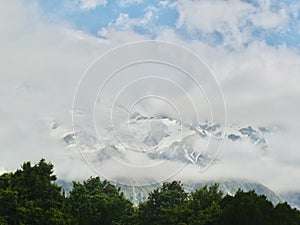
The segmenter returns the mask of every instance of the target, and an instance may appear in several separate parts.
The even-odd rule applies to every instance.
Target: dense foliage
[[[280,203],[275,206],[263,196],[259,196],[253,191],[245,192],[239,189],[234,196],[226,195],[219,191],[218,185],[205,186],[190,193],[185,191],[181,182],[176,181],[165,183],[159,188],[149,193],[148,200],[134,207],[130,201],[126,199],[121,191],[107,181],[101,181],[98,176],[82,182],[73,182],[73,187],[67,197],[62,188],[54,183],[56,177],[53,173],[53,165],[42,160],[34,166],[29,162],[24,163],[20,169],[13,173],[5,173],[0,176],[0,225],[48,225],[52,224],[96,225],[165,225],[263,225],[300,225],[300,211],[291,208],[287,203]]]

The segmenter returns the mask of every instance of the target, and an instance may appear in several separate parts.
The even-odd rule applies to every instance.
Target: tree
[[[136,209],[130,201],[125,198],[123,193],[108,181],[101,181],[99,177],[91,178],[82,182],[73,182],[73,187],[68,198],[65,196],[61,187],[55,184],[56,177],[53,173],[53,165],[42,160],[37,164],[33,165],[29,162],[25,162],[20,169],[13,173],[7,173],[0,175],[0,225],[7,225],[65,225],[69,224],[80,225],[163,225],[255,225],[300,225],[300,211],[291,208],[287,203],[280,203],[275,206],[262,195],[258,195],[253,191],[245,192],[239,189],[234,196],[227,195],[224,197],[217,184],[205,186],[190,193],[186,193],[180,181],[167,182],[150,193],[146,202],[140,203]]]
[[[222,214],[219,220],[219,225],[241,225],[239,224],[248,225],[253,225],[257,224],[264,225],[275,224],[270,221],[273,221],[273,206],[271,202],[266,199],[266,196],[262,195],[258,195],[252,190],[248,192],[245,192],[239,189],[233,197],[228,195],[223,198],[221,203],[222,209]]]
[[[295,209],[292,209],[286,202],[284,203],[280,203],[276,205],[274,212],[274,220],[273,224],[276,225],[299,225],[300,223],[300,212]]]
[[[18,220],[17,216],[18,200],[18,194],[17,192],[10,189],[2,189],[1,187],[0,192],[0,219],[0,224],[16,224]]]
[[[119,224],[131,224],[134,212],[133,210],[132,203],[124,197],[123,193],[113,185],[107,181],[100,181],[99,177],[94,178],[90,178],[82,183],[78,182],[73,182],[73,188],[70,194],[69,199],[69,203],[71,207],[71,212],[74,218],[73,219],[72,224],[78,224],[83,225],[87,224],[92,225],[100,224],[104,225]]]
[[[184,207],[188,199],[188,194],[184,190],[183,185],[177,181],[170,182],[172,183],[165,182],[162,187],[157,189],[150,193],[147,201],[139,205],[138,213],[139,223],[144,225],[153,224],[153,225],[158,224],[177,224],[181,222],[184,223],[186,222],[186,214],[185,216],[186,211]]]
[[[42,224],[46,225],[57,224],[65,224],[65,215],[63,212],[63,206],[64,196],[62,196],[60,187],[52,182],[56,180],[56,176],[53,173],[53,165],[50,163],[46,163],[44,159],[41,159],[39,163],[33,166],[28,162],[24,163],[21,168],[14,173],[9,174],[5,174],[0,177],[0,200],[1,204],[0,211],[0,215],[1,219],[6,221],[9,224],[28,224],[33,225]]]
[[[188,207],[190,211],[190,215],[188,220],[190,225],[212,225],[217,224],[218,219],[220,216],[222,212],[221,208],[220,203],[221,202],[223,193],[219,190],[219,186],[218,184],[214,184],[209,187],[205,186],[199,189],[198,189],[191,193],[191,198],[188,204]]]

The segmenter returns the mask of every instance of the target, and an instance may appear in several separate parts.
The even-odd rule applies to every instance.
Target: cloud
[[[145,1],[141,0],[119,0],[118,3],[119,7],[125,7],[125,8],[131,5],[143,3]]]
[[[187,30],[191,31],[197,29],[202,30],[205,32],[212,32],[215,30],[220,30],[225,29],[226,24],[231,28],[237,28],[240,23],[244,23],[244,17],[254,11],[254,7],[244,2],[236,1],[178,1],[176,6],[180,14],[178,20],[177,27],[187,26]]]
[[[99,6],[104,6],[108,3],[107,2],[106,0],[79,0],[78,4],[80,8],[80,9],[87,10],[92,10],[98,7]]]
[[[150,30],[153,25],[151,25],[154,15],[153,8],[149,8],[146,12],[144,16],[141,18],[130,18],[130,16],[126,13],[120,13],[118,17],[115,21],[110,22],[107,26],[107,27],[101,29],[98,33],[99,36],[105,38],[110,34],[108,33],[124,31],[127,32],[131,32],[137,27],[147,27],[147,30]]]
[[[262,5],[256,12],[251,15],[249,15],[249,19],[253,24],[256,28],[257,27],[265,29],[269,29],[281,27],[287,23],[288,18],[287,14],[286,9],[282,9],[277,12],[275,12],[271,11],[269,2],[268,4],[263,4]]]
[[[7,172],[5,169],[6,168],[0,167],[0,175]]]
[[[48,121],[55,120],[71,123],[70,111],[74,92],[78,81],[84,70],[97,55],[110,47],[106,42],[83,33],[60,25],[46,22],[35,7],[23,4],[19,1],[11,1],[1,5],[1,23],[9,18],[10,23],[0,28],[2,34],[0,40],[1,51],[0,56],[3,63],[1,67],[0,98],[1,103],[0,112],[2,125],[0,130],[1,156],[0,164],[9,170],[18,167],[20,163],[26,160],[37,161],[41,156],[55,162],[65,155],[61,144],[56,142],[49,134]]]
[[[202,1],[196,1],[180,0],[171,6],[174,7],[179,11],[179,18],[177,22],[177,28],[184,28],[191,34],[199,32],[203,32],[204,34],[218,32],[222,37],[224,45],[236,46],[240,46],[253,40],[253,33],[258,29],[269,29],[281,27],[287,22],[287,14],[285,9],[282,9],[277,12],[271,10],[269,1],[263,1],[256,7],[251,4],[244,1],[210,1],[206,0]]]
[[[233,143],[225,142],[216,163],[202,174],[195,173],[195,167],[188,167],[179,175],[183,178],[191,176],[195,179],[200,178],[237,177],[257,180],[279,191],[299,188],[300,155],[298,150],[300,143],[298,136],[299,131],[300,91],[298,85],[300,81],[300,53],[286,46],[270,46],[258,37],[251,36],[253,28],[248,29],[246,25],[249,21],[256,27],[267,29],[280,29],[286,22],[287,9],[279,10],[277,14],[267,2],[258,7],[244,2],[234,1],[180,1],[174,5],[180,14],[177,24],[178,29],[185,28],[190,32],[200,30],[207,33],[216,30],[226,37],[226,42],[232,45],[234,50],[221,46],[215,46],[200,39],[185,39],[175,28],[156,25],[151,22],[155,16],[150,9],[142,20],[131,18],[129,14],[123,13],[100,32],[100,39],[66,26],[63,22],[59,24],[50,23],[40,14],[36,5],[26,4],[15,0],[0,4],[0,55],[1,63],[0,102],[0,142],[1,148],[0,169],[12,170],[18,167],[23,161],[30,160],[37,162],[42,156],[55,163],[58,176],[70,180],[96,174],[84,163],[79,154],[68,152],[61,140],[51,134],[49,124],[54,121],[58,124],[70,129],[72,124],[70,112],[76,87],[84,71],[95,58],[117,45],[138,40],[150,39],[149,35],[136,32],[134,27],[139,26],[145,27],[149,26],[157,39],[178,43],[196,52],[212,69],[222,88],[226,102],[228,122],[245,125],[274,126],[279,130],[275,134],[266,136],[270,148],[269,152],[264,153],[258,149],[242,143]],[[112,168],[111,175],[118,175],[118,171],[114,164],[101,165],[107,169]],[[84,1],[85,9],[96,7],[94,1]],[[175,165],[166,163],[166,167],[171,168]],[[104,1],[99,1],[98,5],[105,5]],[[160,171],[150,174],[155,177]],[[242,45],[247,41],[249,45]]]

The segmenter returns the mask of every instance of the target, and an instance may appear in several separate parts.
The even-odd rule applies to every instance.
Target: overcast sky
[[[123,0],[119,1],[91,0],[76,0],[55,1],[32,0],[28,1],[12,0],[0,2],[0,148],[0,170],[9,171],[18,168],[22,162],[29,160],[35,162],[43,157],[55,164],[58,176],[67,179],[83,178],[96,174],[82,162],[79,154],[70,155],[59,140],[51,132],[50,126],[53,121],[70,128],[72,124],[71,114],[74,94],[83,73],[94,60],[114,47],[131,42],[145,40],[158,40],[172,42],[192,50],[205,61],[212,70],[223,92],[227,110],[227,124],[237,124],[276,127],[277,131],[267,137],[269,148],[266,153],[248,145],[224,142],[217,163],[199,176],[209,179],[224,177],[244,178],[259,181],[276,191],[300,190],[300,140],[299,135],[300,113],[300,3],[296,0],[230,1],[212,0],[187,1],[189,0],[167,1]],[[181,177],[189,177],[194,170],[189,166],[181,172]]]

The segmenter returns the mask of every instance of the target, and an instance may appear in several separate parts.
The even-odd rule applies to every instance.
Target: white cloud
[[[7,172],[3,167],[0,167],[0,175]]]
[[[176,4],[172,5],[179,11],[179,18],[177,22],[177,28],[184,28],[191,33],[199,31],[206,33],[211,33],[215,31],[219,32],[222,34],[224,41],[224,45],[237,46],[241,46],[245,43],[252,41],[253,37],[252,32],[257,28],[269,29],[274,28],[282,28],[288,18],[285,9],[281,9],[278,13],[271,11],[269,1],[261,1],[259,7],[254,7],[253,5],[240,1],[211,1],[207,0],[199,1],[179,0]]]
[[[288,18],[287,13],[287,9],[281,8],[283,9],[278,10],[278,12],[272,12],[270,4],[271,4],[269,0],[264,0],[266,1],[261,1],[260,4],[259,8],[256,10],[254,14],[249,15],[249,19],[256,27],[260,27],[265,29],[280,28],[287,22]]]
[[[176,7],[180,15],[177,23],[177,27],[186,26],[189,31],[196,29],[202,30],[205,32],[212,32],[215,30],[221,30],[225,28],[224,26],[228,25],[230,28],[234,27],[238,28],[240,23],[244,21],[245,16],[246,16],[254,11],[254,7],[244,2],[236,1],[184,1],[178,1]]]
[[[119,7],[126,7],[130,6],[134,4],[139,4],[145,2],[142,0],[119,0],[118,3]]]
[[[151,22],[154,16],[153,9],[149,8],[145,14],[144,17],[140,18],[130,18],[128,14],[124,13],[120,13],[117,19],[116,20],[109,23],[106,28],[101,29],[98,33],[99,37],[104,37],[106,38],[110,33],[115,32],[125,31],[126,32],[132,32],[134,27],[147,27],[148,30],[150,30],[152,26]]]
[[[81,9],[86,10],[91,10],[97,8],[99,6],[104,6],[108,3],[107,2],[106,0],[79,0],[78,4]]]
[[[1,35],[0,40],[0,59],[2,60],[0,84],[0,116],[1,124],[0,132],[1,154],[0,164],[10,170],[19,166],[23,161],[28,160],[37,161],[41,156],[55,162],[64,158],[64,152],[61,144],[56,142],[49,134],[47,121],[53,119],[60,121],[65,121],[70,125],[71,119],[69,112],[72,106],[72,101],[77,82],[84,70],[98,54],[111,46],[107,42],[57,24],[46,23],[36,8],[24,4],[19,1],[9,1],[0,5],[1,12],[0,21],[12,21],[4,26],[0,26]]]
[[[103,35],[106,39],[100,39],[58,24],[52,24],[44,21],[36,8],[20,1],[0,2],[0,57],[1,61],[0,94],[0,138],[1,152],[0,165],[9,170],[16,169],[23,161],[30,160],[36,161],[43,157],[54,162],[58,175],[68,179],[83,178],[94,174],[82,161],[79,154],[67,154],[62,143],[51,136],[47,122],[53,120],[67,126],[71,125],[70,111],[76,86],[83,72],[92,60],[116,45],[137,40],[149,39],[149,37],[135,33],[132,29],[135,25],[147,26],[154,15],[150,12],[141,21],[130,18],[127,14],[121,14],[118,19],[110,24]],[[210,65],[219,80],[224,93],[230,122],[259,125],[276,125],[280,131],[266,138],[271,149],[265,154],[247,145],[224,144],[217,164],[201,175],[195,173],[195,176],[216,177],[232,176],[258,180],[276,190],[286,190],[300,187],[299,178],[300,167],[299,135],[300,90],[298,86],[300,82],[300,54],[284,46],[272,47],[258,41],[253,41],[246,47],[233,52],[221,47],[211,47],[198,40],[187,41],[179,37],[173,29],[158,28],[154,26],[158,38],[184,45],[197,53]],[[234,47],[249,39],[247,30],[241,34],[238,28],[245,23],[244,16],[253,22],[256,26],[272,28],[279,26],[285,22],[285,12],[283,11],[276,15],[267,7],[258,10],[246,3],[231,1],[196,1],[184,3],[182,1],[176,6],[181,14],[178,27],[187,26],[189,30],[199,29],[210,32],[215,29],[237,35],[238,42],[233,42]],[[191,174],[192,169],[188,166],[183,175]]]
[[[170,2],[167,0],[162,0],[164,1],[160,1],[159,4],[160,7],[165,8],[169,6],[170,6]]]

